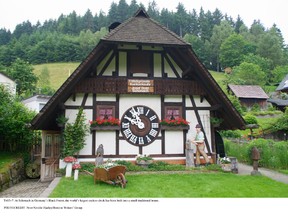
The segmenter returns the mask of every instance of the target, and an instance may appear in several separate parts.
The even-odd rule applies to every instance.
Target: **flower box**
[[[113,125],[115,126],[109,125],[105,126],[92,126],[90,127],[90,131],[113,131],[120,130],[120,126],[118,125]]]
[[[173,131],[182,130],[188,130],[190,129],[189,125],[184,125],[186,126],[182,125],[176,125],[178,126],[173,125],[169,126],[170,125],[161,125],[161,130],[169,130]]]

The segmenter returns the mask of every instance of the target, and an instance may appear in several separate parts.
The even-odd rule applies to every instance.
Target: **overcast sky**
[[[231,16],[235,21],[238,15],[240,15],[246,25],[250,27],[253,21],[259,19],[266,28],[270,28],[275,23],[282,32],[286,45],[288,42],[288,22],[287,8],[285,5],[286,0],[240,0],[161,0],[156,0],[157,5],[159,10],[166,8],[170,11],[175,11],[179,2],[183,3],[187,11],[191,11],[196,8],[197,14],[202,6],[205,12],[209,9],[212,13],[217,8],[224,14]],[[0,29],[3,28],[9,29],[13,32],[16,25],[28,20],[34,25],[38,20],[42,23],[50,18],[57,19],[61,14],[68,15],[74,10],[79,15],[83,16],[89,8],[94,15],[101,10],[107,14],[111,4],[113,1],[118,4],[120,0],[0,0]],[[137,3],[143,3],[147,9],[150,0],[137,0]],[[129,5],[132,0],[126,0]]]

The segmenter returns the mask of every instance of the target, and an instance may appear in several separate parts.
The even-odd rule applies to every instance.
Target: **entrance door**
[[[43,131],[42,134],[42,149],[41,170],[41,181],[49,181],[55,178],[56,172],[59,166],[60,152],[61,136],[59,132]]]

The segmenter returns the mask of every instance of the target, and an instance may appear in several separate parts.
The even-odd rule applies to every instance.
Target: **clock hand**
[[[134,119],[133,119],[125,115],[124,118],[130,121],[132,123],[130,124],[137,125],[139,129],[141,129],[145,128],[145,124],[143,123],[138,115],[134,117],[136,118]]]

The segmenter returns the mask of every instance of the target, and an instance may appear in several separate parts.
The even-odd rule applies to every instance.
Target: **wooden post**
[[[258,149],[256,149],[258,148],[254,146],[252,150],[252,154],[253,166],[253,172],[252,170],[251,175],[261,175],[261,174],[258,170],[258,164],[259,166],[258,160],[260,160],[260,153]]]
[[[186,167],[193,167],[195,166],[194,161],[194,148],[195,150],[194,146],[196,146],[189,141],[187,141],[186,144]]]

